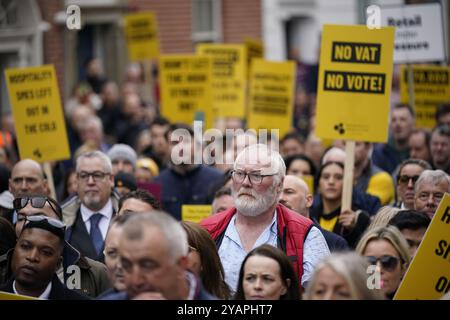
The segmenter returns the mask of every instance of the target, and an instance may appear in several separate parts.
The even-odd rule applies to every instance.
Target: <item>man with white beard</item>
[[[232,174],[232,189],[235,207],[209,217],[202,221],[201,225],[207,230],[215,241],[219,249],[219,255],[225,271],[225,280],[232,291],[236,291],[241,264],[248,252],[263,244],[269,244],[283,250],[293,263],[294,268],[304,288],[311,277],[316,264],[331,253],[323,236],[317,227],[313,226],[312,221],[278,203],[282,191],[286,168],[283,160],[279,153],[262,144],[255,144],[245,148],[237,157],[234,163]]]

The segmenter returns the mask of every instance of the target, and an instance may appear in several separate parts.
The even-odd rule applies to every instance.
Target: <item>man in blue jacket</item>
[[[195,141],[194,132],[189,126],[179,124],[172,126],[171,133],[177,130],[175,135],[169,139],[171,132],[168,136],[169,141],[176,140],[175,142],[171,142],[171,158],[168,168],[164,169],[155,179],[155,182],[160,184],[162,188],[161,200],[164,210],[171,214],[176,219],[181,220],[181,209],[183,204],[210,204],[212,201],[212,188],[220,183],[225,178],[222,172],[206,165],[194,163],[194,151],[200,152],[202,156],[201,141]],[[178,137],[182,137],[182,142],[177,141]],[[194,147],[195,143],[198,146]]]

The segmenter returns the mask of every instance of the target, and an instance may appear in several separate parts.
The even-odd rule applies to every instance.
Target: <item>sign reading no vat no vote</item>
[[[316,130],[317,136],[326,139],[339,139],[378,142],[387,142],[389,108],[389,100],[393,62],[394,28],[390,27],[371,30],[364,26],[353,26],[325,25],[323,30],[322,39],[318,88]]]

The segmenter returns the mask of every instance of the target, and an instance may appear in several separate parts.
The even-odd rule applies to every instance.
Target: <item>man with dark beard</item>
[[[254,144],[246,148],[237,156],[232,173],[232,190],[235,207],[212,216],[202,221],[201,225],[207,229],[219,248],[219,253],[225,272],[225,279],[231,290],[236,291],[240,266],[247,253],[262,244],[269,244],[283,250],[293,262],[299,279],[304,288],[312,275],[315,265],[326,256],[331,254],[323,236],[317,227],[313,226],[312,221],[278,203],[282,191],[286,168],[283,160],[279,153],[262,144]]]

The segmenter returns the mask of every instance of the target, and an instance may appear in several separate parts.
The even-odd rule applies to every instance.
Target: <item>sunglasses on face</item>
[[[386,255],[384,255],[380,257],[370,256],[366,256],[367,261],[372,265],[375,265],[380,261],[382,267],[387,271],[394,271],[397,266],[399,262],[399,258],[392,256]]]
[[[418,179],[419,177],[418,175],[414,176],[402,175],[400,177],[399,175],[398,181],[400,184],[404,184],[405,185],[409,183],[409,181],[412,181],[413,186],[414,185]]]
[[[29,202],[33,208],[44,208],[45,204],[48,203],[57,216],[61,217],[62,213],[61,208],[51,201],[49,198],[45,197],[18,197],[13,200],[13,206],[15,211],[17,212],[27,206]]]

